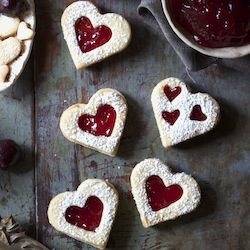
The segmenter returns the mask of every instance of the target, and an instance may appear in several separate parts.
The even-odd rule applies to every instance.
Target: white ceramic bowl
[[[236,58],[244,56],[248,54],[250,54],[250,44],[248,45],[241,46],[237,47],[214,48],[209,48],[199,45],[194,41],[193,40],[192,35],[185,34],[178,28],[170,14],[168,2],[168,0],[161,0],[162,2],[163,9],[166,17],[171,27],[178,37],[189,46],[194,49],[206,55],[215,57],[224,58]]]
[[[10,69],[10,74],[8,82],[0,83],[0,92],[5,90],[14,84],[19,77],[23,71],[28,60],[29,59],[32,48],[33,42],[34,37],[33,39],[25,41],[24,42],[24,46],[25,48],[23,53],[15,60],[10,64],[9,63]],[[36,20],[35,15],[35,7],[34,0],[27,0],[29,7],[28,11],[23,14],[22,19],[24,21],[29,24],[30,28],[35,31]]]

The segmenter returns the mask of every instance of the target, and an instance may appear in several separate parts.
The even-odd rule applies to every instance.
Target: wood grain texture
[[[36,211],[35,202],[34,157],[34,139],[33,135],[34,131],[34,111],[33,72],[33,60],[31,60],[23,74],[15,85],[4,92],[0,93],[0,115],[1,119],[0,126],[0,138],[5,139],[9,138],[15,140],[22,148],[22,155],[19,163],[9,171],[0,171],[0,215],[1,217],[12,215],[17,218],[21,224],[24,224],[30,232],[32,236],[35,236],[34,230],[35,228],[35,217]]]
[[[120,13],[128,19],[132,26],[133,36],[131,45],[124,52],[85,70],[76,71],[61,31],[60,18],[65,7],[73,1],[36,0],[37,18],[38,25],[34,53],[34,63],[31,61],[22,77],[12,89],[0,96],[1,123],[0,128],[1,137],[9,136],[25,146],[25,160],[20,163],[20,171],[1,173],[0,190],[1,215],[12,214],[27,227],[36,228],[38,239],[51,249],[64,250],[94,249],[55,231],[48,223],[47,214],[48,203],[54,195],[67,190],[75,190],[82,180],[95,177],[108,180],[116,186],[120,194],[120,204],[117,216],[107,249],[122,250],[195,250],[200,249],[241,250],[250,249],[248,233],[250,229],[249,207],[250,117],[250,77],[248,67],[237,70],[230,69],[236,64],[229,60],[226,64],[213,66],[200,72],[187,74],[180,60],[161,34],[154,31],[138,16],[136,9],[140,0],[112,0],[94,1],[103,11]],[[174,221],[168,222],[150,229],[143,229],[130,192],[129,176],[134,165],[147,157],[157,157],[172,166],[175,171],[184,171],[194,176],[198,181],[202,190],[202,204],[195,212]],[[150,101],[150,97],[155,84],[169,76],[178,77],[187,82],[196,91],[206,91],[218,100],[222,108],[222,118],[218,127],[207,135],[167,150],[162,147],[159,136]],[[112,158],[70,143],[62,135],[59,129],[59,118],[64,109],[77,102],[86,102],[99,88],[112,87],[122,92],[127,99],[129,108],[128,119],[117,158]],[[250,58],[246,56],[242,61],[249,65]],[[33,155],[33,144],[36,151]]]

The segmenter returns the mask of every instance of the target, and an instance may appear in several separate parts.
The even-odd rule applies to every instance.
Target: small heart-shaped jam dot
[[[181,87],[177,86],[178,87],[170,88],[167,84],[164,88],[164,92],[170,102],[172,102],[181,92]]]
[[[100,224],[102,216],[103,210],[103,204],[101,200],[95,196],[90,196],[87,200],[84,207],[83,208],[76,206],[72,206],[68,208],[67,209],[65,213],[65,218],[67,222],[73,225],[86,230],[94,232],[98,227]]]
[[[178,119],[180,115],[180,111],[178,110],[176,110],[172,112],[168,112],[166,111],[162,112],[162,116],[164,120],[165,119],[170,125],[174,125],[177,120]]]
[[[81,17],[76,21],[75,26],[75,30],[77,38],[78,44],[82,52],[85,53],[89,52],[103,45],[108,42],[111,38],[112,36],[112,32],[110,28],[104,25],[99,26],[94,28],[90,20],[86,17]]]
[[[116,112],[114,108],[112,106],[105,104],[106,105],[101,105],[98,109],[96,115],[94,116],[86,114],[81,115],[78,120],[78,124],[80,128],[81,129],[85,132],[87,132],[96,136],[104,136],[108,137],[112,134],[116,119]]]
[[[181,198],[183,194],[183,190],[180,185],[175,184],[170,186],[166,187],[163,181],[159,176],[153,175],[148,178],[146,182],[146,191],[149,204],[151,207],[153,211],[158,211],[169,206],[177,201]]]
[[[192,110],[191,115],[190,113],[190,118],[191,120],[200,121],[204,121],[208,118],[207,117],[202,111],[200,105],[195,105]]]

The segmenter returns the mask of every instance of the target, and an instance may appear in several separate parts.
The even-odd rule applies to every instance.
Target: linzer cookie
[[[169,167],[159,160],[157,159],[146,159],[137,165],[133,170],[131,176],[132,193],[136,203],[137,208],[139,212],[142,223],[145,228],[149,227],[168,220],[172,220],[180,216],[188,213],[194,210],[200,202],[201,195],[199,187],[196,181],[190,176],[184,173],[180,173],[172,174]]]
[[[127,106],[125,98],[121,93],[113,89],[107,88],[100,90],[93,95],[88,104],[76,104],[70,107],[66,110],[63,113],[60,120],[60,127],[63,134],[67,139],[73,142],[111,156],[115,156],[117,152],[125,124],[127,112]]]
[[[159,130],[163,146],[168,147],[205,133],[213,129],[219,120],[220,110],[218,103],[213,98],[207,94],[199,93],[194,94],[190,93],[186,85],[186,84],[175,78],[169,78],[162,81],[154,88],[151,99],[156,120]]]
[[[57,230],[75,239],[93,246],[99,249],[105,249],[115,216],[118,204],[118,194],[115,188],[111,184],[101,180],[95,179],[88,179],[81,184],[75,192],[68,192],[62,193],[53,198],[50,203],[48,209],[48,216],[50,224]]]
[[[85,1],[77,1],[67,7],[62,16],[61,22],[64,35],[73,60],[77,69],[83,68],[98,62],[112,55],[121,51],[126,48],[130,41],[131,35],[131,31],[130,26],[126,20],[122,16],[112,13],[101,15],[96,7],[91,2]]]
[[[35,25],[35,17],[34,0],[6,0],[4,1],[0,1],[0,91],[4,90],[14,83],[22,72],[29,57],[31,50],[33,41]]]

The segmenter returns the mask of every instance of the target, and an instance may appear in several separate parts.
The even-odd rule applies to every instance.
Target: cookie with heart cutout
[[[76,68],[79,69],[89,66],[105,59],[106,58],[123,50],[127,47],[131,39],[131,29],[129,23],[120,15],[112,13],[104,14],[105,15],[100,14],[97,8],[90,1],[77,1],[68,6],[65,10],[62,16],[61,22],[65,40],[66,40],[67,44]]]
[[[219,120],[220,114],[220,109],[217,101],[207,94],[199,93],[192,94],[189,90],[186,84],[175,78],[169,78],[160,82],[154,89],[152,93],[151,100],[162,143],[165,148],[169,147],[192,138],[206,133],[214,128]]]
[[[18,57],[21,52],[21,44],[19,40],[17,38],[13,37],[10,37],[2,41],[0,41],[0,65],[7,65],[12,62]]]
[[[66,110],[63,113],[60,120],[60,128],[64,136],[69,140],[73,142],[111,156],[115,156],[117,152],[127,116],[127,105],[125,97],[119,91],[109,88],[98,90],[91,98],[88,104],[76,104],[70,107]]]
[[[172,174],[169,167],[159,160],[157,159],[147,159],[137,164],[133,170],[131,176],[132,193],[138,209],[143,226],[147,228],[149,227],[165,221],[172,220],[180,216],[188,213],[194,210],[199,205],[201,197],[199,186],[195,180],[190,176],[184,173],[180,173]]]
[[[20,0],[18,1],[1,1],[0,5],[0,68],[1,66],[0,75],[0,92],[5,90],[15,83],[23,71],[28,60],[31,52],[33,42],[33,38],[35,33],[35,7],[34,0]],[[7,69],[8,67],[8,72],[6,75]]]
[[[93,246],[99,249],[105,249],[115,217],[118,204],[118,194],[114,186],[107,182],[97,179],[89,179],[81,183],[76,192],[68,192],[62,193],[53,198],[50,203],[48,209],[48,218],[51,225],[57,230],[75,239]]]

